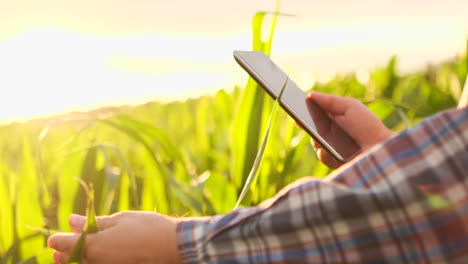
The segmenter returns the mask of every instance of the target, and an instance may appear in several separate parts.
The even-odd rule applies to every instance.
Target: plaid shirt
[[[375,147],[339,169],[323,181],[306,178],[287,187],[274,197],[255,207],[239,208],[227,214],[184,221],[178,224],[177,235],[181,257],[184,263],[468,263],[468,108],[443,112]]]

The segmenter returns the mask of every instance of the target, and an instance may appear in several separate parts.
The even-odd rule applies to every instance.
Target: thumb
[[[309,93],[307,99],[313,101],[318,105],[325,111],[331,114],[337,115],[341,115],[345,113],[348,109],[357,103],[356,99],[332,95],[313,91]]]
[[[74,233],[81,233],[83,232],[86,221],[87,218],[83,216],[75,214],[72,214],[69,218],[69,224],[72,229]]]

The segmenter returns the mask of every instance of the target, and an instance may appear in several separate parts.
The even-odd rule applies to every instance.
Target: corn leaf
[[[268,141],[271,126],[274,115],[277,105],[280,100],[287,85],[289,79],[288,76],[284,84],[278,97],[275,102],[271,111],[270,116],[263,140],[260,148],[256,156],[253,166],[250,171],[249,176],[248,176],[241,193],[234,208],[238,207],[249,190],[251,185],[255,179],[255,175],[256,175],[261,163],[262,158]]]
[[[32,151],[29,142],[26,138],[23,138],[22,151],[22,162],[19,176],[20,176],[19,180],[17,183],[18,193],[16,207],[16,227],[18,234],[18,238],[21,240],[31,234],[31,231],[25,227],[26,225],[35,226],[43,226],[43,214],[41,207],[39,196],[40,186],[34,160]],[[42,249],[44,244],[44,237],[36,237],[23,241],[18,248],[21,258],[26,259],[32,257],[36,251]]]
[[[4,174],[3,176],[1,171],[0,174],[0,233],[0,256],[4,254],[9,246],[13,243],[13,212],[12,203],[10,199],[9,191],[9,182],[11,175],[10,173],[3,172]]]
[[[255,153],[259,146],[262,126],[262,122],[266,97],[265,93],[252,78],[249,78],[234,123],[232,134],[232,146],[234,157],[234,163],[232,167],[232,173],[234,181],[239,189],[248,177],[249,169],[253,165],[255,158]],[[276,23],[276,18],[279,14],[280,1],[277,1],[276,9],[274,13],[261,12],[257,12],[252,21],[252,30],[253,50],[266,52],[264,53],[270,56],[271,48],[271,44]],[[262,40],[262,30],[266,14],[272,14],[273,18],[269,38],[266,42]]]
[[[95,210],[94,203],[94,190],[92,185],[88,186],[82,180],[82,186],[86,193],[88,198],[87,209],[87,221],[84,229],[79,239],[73,249],[69,259],[68,263],[81,263],[84,256],[84,253],[87,235],[98,232],[99,228],[97,223]]]

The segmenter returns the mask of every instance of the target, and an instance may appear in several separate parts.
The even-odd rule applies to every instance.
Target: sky
[[[83,110],[106,105],[135,104],[155,100],[159,101],[180,100],[214,92],[220,89],[231,90],[235,85],[244,86],[248,76],[232,59],[232,50],[251,50],[251,21],[256,11],[274,11],[274,0],[236,1],[204,0],[193,1],[171,0],[83,0],[79,1],[59,0],[0,0],[0,122],[27,119],[45,115],[75,110]],[[314,82],[326,80],[337,74],[358,71],[362,73],[385,64],[393,54],[399,57],[399,69],[403,72],[422,68],[428,63],[437,63],[463,53],[468,35],[468,0],[357,0],[353,1],[335,0],[290,0],[281,2],[281,12],[295,15],[279,18],[271,56],[303,89],[308,89]]]

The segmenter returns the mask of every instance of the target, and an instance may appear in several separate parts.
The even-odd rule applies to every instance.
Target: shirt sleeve
[[[227,214],[200,219],[183,221],[178,224],[177,233],[180,254],[184,263],[413,263],[468,263],[468,109],[446,111],[387,141],[358,157],[348,165],[344,166],[322,181],[306,178],[287,187],[274,197],[255,207],[245,207],[234,210]]]

